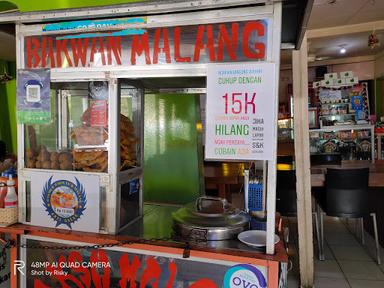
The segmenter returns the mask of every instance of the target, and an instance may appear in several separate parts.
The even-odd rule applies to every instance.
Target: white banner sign
[[[37,173],[31,177],[31,224],[40,226],[67,229],[88,232],[99,232],[99,177],[95,176],[66,173]]]
[[[213,64],[208,66],[207,83],[206,129],[205,146],[205,159],[252,160],[271,160],[275,141],[272,129],[277,125],[275,117],[275,63],[270,63],[243,63],[239,64]]]

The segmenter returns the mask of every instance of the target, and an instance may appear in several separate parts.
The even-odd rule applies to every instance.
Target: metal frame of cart
[[[281,37],[281,23],[282,3],[273,1],[247,1],[237,1],[236,5],[267,4],[263,6],[232,8],[221,10],[209,10],[193,12],[186,12],[192,7],[201,5],[201,9],[217,9],[234,6],[233,1],[223,1],[219,3],[215,1],[206,1],[202,5],[201,1],[190,1],[181,3],[165,4],[148,4],[138,5],[128,9],[120,8],[94,8],[86,10],[54,13],[48,12],[23,14],[9,19],[3,17],[3,21],[13,21],[17,20],[21,23],[27,23],[42,19],[42,13],[44,13],[46,19],[70,19],[79,18],[88,19],[90,14],[96,17],[117,17],[125,15],[148,14],[148,10],[154,13],[183,11],[186,13],[178,13],[165,15],[147,16],[147,23],[135,28],[168,27],[179,25],[188,25],[265,19],[269,21],[268,40],[268,48],[265,61],[274,63],[279,68]],[[108,81],[110,86],[109,95],[109,115],[114,116],[109,118],[110,129],[110,138],[108,154],[108,173],[95,173],[100,179],[100,183],[106,187],[107,192],[106,197],[114,206],[102,216],[106,217],[106,229],[100,232],[115,234],[119,230],[117,217],[120,204],[120,200],[116,193],[120,183],[138,176],[142,173],[141,167],[121,174],[118,169],[117,164],[118,149],[116,143],[119,126],[118,116],[119,102],[117,95],[118,79],[130,79],[146,77],[157,77],[206,76],[207,64],[198,64],[178,65],[168,64],[163,66],[154,66],[117,67],[51,69],[52,82],[85,81],[91,79],[104,79]],[[268,167],[266,211],[267,209],[267,241],[266,254],[274,254],[275,210],[276,162],[277,126],[276,124],[273,133],[275,137],[273,160],[267,162],[265,166]],[[192,256],[211,259],[214,255],[220,260],[226,260],[232,263],[252,263],[268,266],[268,280],[273,280],[268,284],[278,286],[277,276],[279,272],[277,262],[255,259],[250,262],[250,258],[228,256],[221,254],[193,251]],[[18,149],[19,163],[20,211],[19,215],[21,222],[28,224],[26,221],[24,207],[26,198],[25,181],[32,171],[24,167],[24,149],[23,145],[24,133],[24,125],[18,124],[18,131],[19,144]],[[24,37],[31,35],[41,35],[58,34],[54,32],[42,32],[42,25],[16,24],[17,69],[25,68],[24,57]],[[158,251],[160,253],[180,253],[182,249],[172,251],[159,246],[134,244],[130,247],[142,250]],[[70,240],[68,235],[57,233],[41,233],[37,232],[30,235],[41,236],[45,235],[49,241],[57,241],[58,237]],[[17,235],[22,235],[28,231],[17,228],[10,232],[12,238],[17,242]],[[274,118],[277,124],[278,89],[275,89],[274,102],[276,108]],[[81,243],[88,242],[90,238],[74,237],[74,243]],[[11,267],[11,284],[16,285],[15,267]],[[17,259],[17,247],[12,247],[11,252],[11,261]],[[276,69],[274,80],[277,88],[279,76],[279,69]],[[30,236],[21,236],[22,241],[29,237]],[[21,256],[25,257],[24,253],[22,249]],[[81,172],[68,172],[72,173],[83,173]]]
[[[184,262],[189,271],[179,271],[179,266],[177,271],[182,273],[185,278],[185,274],[189,275],[190,279],[184,279],[184,286],[199,279],[208,279],[216,273],[220,274],[237,264],[242,263],[256,266],[262,273],[268,287],[282,287],[286,281],[286,276],[288,264],[286,263],[268,259],[260,259],[251,257],[230,255],[205,251],[201,251],[191,250],[189,258],[183,258],[183,249],[146,244],[129,244],[131,245],[120,246],[109,248],[104,248],[105,253],[113,253],[119,255],[120,259],[124,256],[130,257],[137,256],[142,257],[140,268],[135,272],[137,282],[141,278],[140,274],[148,268],[148,262],[143,260],[151,258],[158,262],[172,261],[176,265]],[[29,241],[36,241],[51,245],[80,246],[90,245],[94,244],[91,237],[87,237],[80,242],[75,239],[57,239],[58,235],[33,233],[34,235],[22,235],[20,241],[22,245],[28,245]],[[34,269],[28,261],[28,249],[23,248],[20,252],[20,258],[26,265],[30,269],[37,271],[45,271],[44,261],[32,261],[41,266]],[[123,277],[121,267],[118,263],[120,261],[115,261],[109,277],[114,277],[121,281]],[[20,287],[27,287],[27,275],[21,275],[20,280]],[[195,267],[200,267],[198,270],[202,270],[200,266],[205,267],[203,274],[195,275],[193,272]],[[214,267],[221,272],[220,273],[209,270]],[[180,281],[177,277],[178,273],[176,273],[173,280]],[[71,270],[68,266],[61,270]],[[89,263],[83,257],[83,263]],[[160,270],[162,275],[168,272]],[[62,253],[62,250],[56,250],[57,252]],[[44,274],[45,276],[41,275],[40,277],[48,277]],[[68,255],[61,255],[66,258]],[[218,267],[222,267],[222,269],[217,269]],[[131,269],[131,267],[123,267]],[[199,287],[205,287],[200,285]]]
[[[92,79],[107,79],[110,85],[109,104],[109,114],[114,117],[110,117],[110,127],[114,127],[110,132],[109,155],[117,155],[116,135],[120,125],[117,120],[118,103],[116,99],[117,89],[117,79],[157,76],[165,77],[190,76],[205,76],[207,64],[167,65],[155,67],[157,68],[141,66],[132,67],[128,70],[124,67],[116,67],[51,69],[52,81],[78,81]],[[270,5],[222,10],[186,13],[169,15],[147,16],[147,24],[137,25],[137,28],[142,28],[209,23],[230,22],[235,20],[240,21],[264,19],[268,20],[271,28],[268,32],[268,49],[266,55],[266,61],[279,65],[280,38],[281,24],[281,2]],[[112,203],[116,203],[114,209],[110,209],[105,216],[107,220],[106,232],[117,233],[117,215],[120,204],[116,192],[119,184],[118,179],[127,179],[128,175],[121,175],[117,168],[116,157],[109,157],[109,173],[98,174],[102,183],[107,189],[106,199]],[[268,161],[267,202],[268,219],[267,224],[267,254],[274,254],[274,245],[273,241],[275,217],[275,160]],[[24,68],[24,37],[31,35],[48,35],[52,33],[57,34],[57,32],[42,32],[42,25],[29,25],[17,24],[17,68]],[[19,163],[21,207],[25,206],[25,190],[24,181],[28,178],[30,170],[24,167],[24,150],[23,143],[19,143],[18,149]],[[23,139],[23,125],[18,125],[18,139]],[[20,213],[20,220],[25,223],[25,215],[22,207]],[[276,69],[275,82],[278,86],[278,69]],[[274,96],[276,108],[277,106],[277,95]],[[72,17],[72,13],[68,13],[68,18]],[[275,127],[274,136],[277,132]],[[276,148],[274,152],[276,156]]]

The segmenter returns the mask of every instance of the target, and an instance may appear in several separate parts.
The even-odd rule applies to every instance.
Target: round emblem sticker
[[[263,288],[268,287],[264,276],[262,272],[255,266],[247,264],[240,264],[231,267],[226,273],[224,277],[224,288],[241,288],[245,287],[250,288]]]
[[[52,175],[44,186],[42,196],[43,204],[48,214],[56,223],[56,227],[62,224],[66,225],[72,230],[71,224],[80,219],[86,208],[86,196],[84,188],[77,178],[75,176],[76,184],[67,180],[59,180],[52,183]]]

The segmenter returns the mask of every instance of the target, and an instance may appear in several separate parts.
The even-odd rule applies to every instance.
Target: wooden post
[[[299,255],[300,275],[301,287],[312,287],[314,282],[313,247],[312,222],[311,188],[310,175],[309,138],[308,113],[308,86],[307,37],[305,34],[300,50],[294,50],[292,55],[294,108],[294,136],[295,156],[296,172],[297,210],[299,245]]]

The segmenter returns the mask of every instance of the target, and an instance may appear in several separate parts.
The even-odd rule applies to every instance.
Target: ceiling
[[[384,0],[314,0],[312,11],[308,23],[308,29],[319,29],[331,27],[358,24],[377,21],[384,21]],[[318,38],[308,40],[309,56],[309,61],[333,59],[358,56],[375,55],[384,51],[384,30],[377,30],[372,24],[372,31],[356,33],[351,33],[346,29],[345,34],[341,36]],[[373,49],[368,47],[368,35],[374,31],[381,44],[380,46]],[[339,52],[343,46],[346,50],[345,55]]]
[[[384,20],[384,0],[314,0],[313,6],[308,25],[308,29],[314,29],[337,26],[355,24],[380,20]]]
[[[368,47],[368,36],[371,32],[363,32],[359,33],[349,34],[345,35],[322,38],[309,39],[309,60],[316,60],[318,61],[331,59],[347,57],[354,57],[358,56],[375,55],[379,53],[384,50],[384,45],[381,45],[372,49]],[[384,31],[377,31],[376,34],[381,43],[384,43]],[[340,51],[341,48],[345,48],[346,50],[345,54],[341,54]]]

